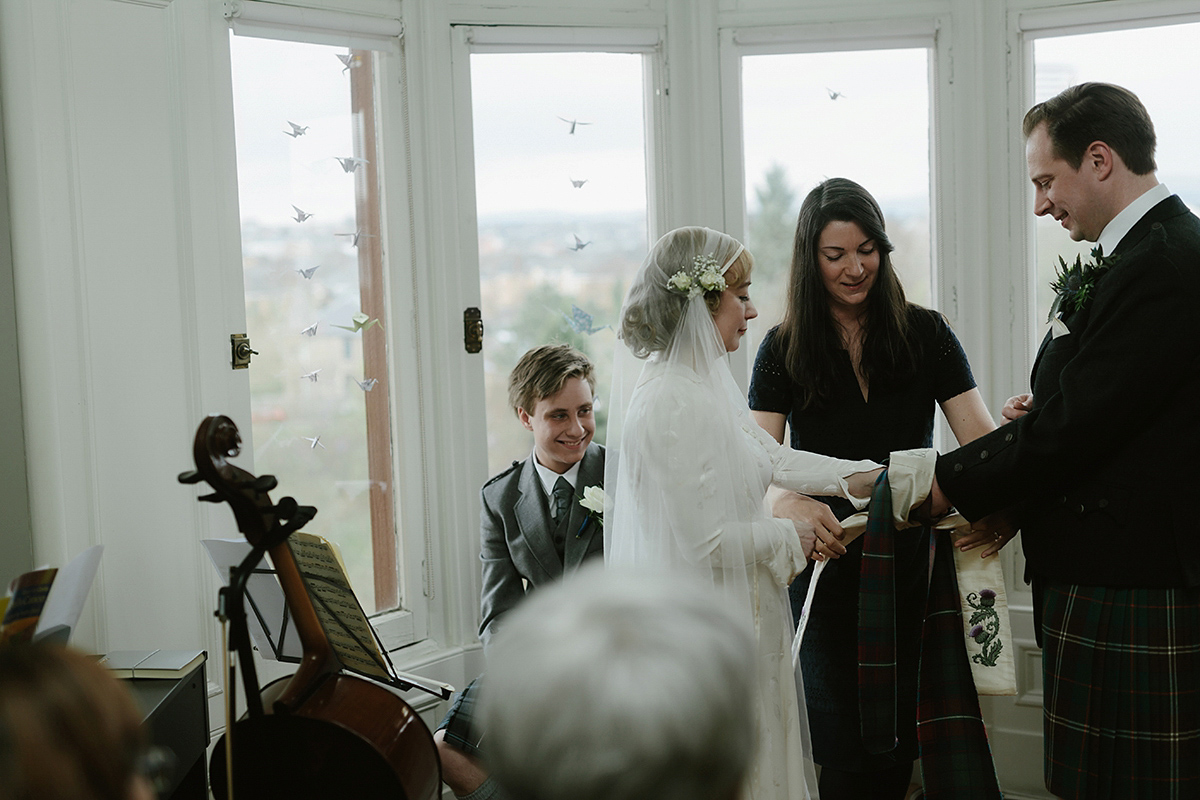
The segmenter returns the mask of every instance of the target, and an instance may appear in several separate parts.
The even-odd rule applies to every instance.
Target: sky
[[[642,55],[611,53],[544,53],[536,54],[476,54],[471,57],[471,88],[478,212],[481,217],[536,212],[591,214],[644,212],[646,201]],[[783,166],[800,196],[824,176],[843,175],[863,182],[885,205],[928,204],[929,71],[927,50],[906,49],[750,56],[743,59],[743,135],[748,207],[754,208],[754,188],[773,163]],[[232,41],[241,195],[244,216],[263,221],[287,218],[293,204],[322,218],[343,212],[345,187],[353,182],[333,157],[353,154],[348,109],[348,76],[335,56],[346,49],[233,36]],[[1160,176],[1169,184],[1200,187],[1200,167],[1189,157],[1200,106],[1200,87],[1173,77],[1200,73],[1199,24],[1039,39],[1036,43],[1038,100],[1078,80],[1107,80],[1128,86],[1142,97],[1159,129]],[[310,128],[302,138],[283,135],[289,119]],[[1171,52],[1171,59],[1142,57],[1155,52]],[[280,201],[280,186],[286,186],[287,202]],[[572,136],[568,121],[579,121]]]

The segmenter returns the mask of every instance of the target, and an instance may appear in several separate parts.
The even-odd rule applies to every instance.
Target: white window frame
[[[744,241],[747,221],[743,148],[741,78],[742,57],[758,55],[914,48],[927,48],[930,52],[929,104],[930,122],[930,227],[932,291],[937,305],[958,328],[961,323],[957,288],[962,275],[957,268],[956,249],[954,204],[946,200],[955,196],[953,181],[956,170],[940,168],[953,157],[951,120],[943,119],[939,110],[947,100],[948,84],[942,75],[952,74],[952,64],[943,42],[949,22],[938,17],[914,17],[898,19],[772,26],[730,26],[719,30],[719,50],[722,121],[724,207],[728,233]],[[733,353],[735,378],[745,387],[749,361],[754,354]]]
[[[1010,82],[1010,122],[1008,126],[1014,151],[1024,153],[1024,140],[1021,134],[1021,125],[1025,112],[1034,103],[1034,44],[1038,39],[1092,33],[1200,22],[1200,12],[1195,3],[1188,0],[1111,0],[1107,2],[1015,8],[1009,11],[1008,38],[1010,52],[1016,54],[1018,79]],[[1012,169],[1010,173],[1010,197],[1014,198],[1013,217],[1019,223],[1011,227],[1018,233],[1019,252],[1024,269],[1018,279],[1023,291],[1020,321],[1024,332],[1023,354],[1032,354],[1041,338],[1033,331],[1045,310],[1035,308],[1033,285],[1035,279],[1037,242],[1032,211],[1034,194],[1032,185],[1023,169]]]
[[[404,25],[400,19],[338,10],[317,9],[248,0],[225,2],[223,14],[234,35],[370,49],[387,55],[376,81],[376,114],[383,135],[379,136],[384,234],[385,290],[390,320],[413,319],[413,325],[392,324],[387,331],[391,395],[392,473],[396,499],[397,549],[401,571],[401,608],[371,616],[372,624],[388,652],[426,640],[429,629],[429,588],[433,581],[433,529],[426,469],[428,441],[422,421],[425,415],[410,411],[429,405],[422,389],[428,371],[419,340],[421,304],[414,266],[413,215],[409,130],[404,92],[401,40]],[[228,46],[221,55],[228,62]]]

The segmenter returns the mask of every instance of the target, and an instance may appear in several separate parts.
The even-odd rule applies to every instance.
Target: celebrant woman
[[[908,302],[890,259],[892,248],[878,203],[861,185],[843,178],[830,178],[807,194],[799,214],[784,322],[767,333],[756,358],[749,399],[753,417],[781,443],[790,423],[791,445],[837,457],[883,459],[892,451],[931,446],[935,405],[940,406],[960,444],[994,429],[959,342],[941,314]],[[822,502],[796,494],[772,492],[774,513],[805,521],[817,533],[817,558],[835,558],[825,569],[812,603],[800,656],[817,761],[822,768],[820,789],[825,800],[857,800],[862,797],[900,800],[906,796],[917,751],[917,676],[929,570],[929,530],[919,527],[897,532],[894,542],[897,642],[897,746],[887,753],[868,753],[860,734],[858,671],[858,608],[862,539],[843,547],[837,540],[839,522],[855,510],[843,501]],[[994,540],[973,534],[958,542],[964,548],[986,545],[980,553],[991,556],[1011,535]],[[792,609],[797,616],[809,587],[810,571],[791,584]]]
[[[748,406],[729,369],[727,354],[737,349],[749,323],[757,314],[749,295],[752,256],[737,240],[708,228],[690,227],[669,232],[655,244],[633,281],[622,309],[608,434],[609,448],[606,484],[612,494],[605,517],[605,554],[607,563],[670,566],[705,578],[718,588],[757,635],[757,686],[758,754],[742,798],[751,800],[817,797],[806,724],[803,719],[803,687],[791,659],[792,620],[786,586],[807,564],[805,546],[793,521],[770,517],[763,500],[771,482],[805,493],[859,498],[864,505],[879,467],[871,461],[847,461],[783,448],[751,419]],[[645,360],[639,373],[634,359]]]

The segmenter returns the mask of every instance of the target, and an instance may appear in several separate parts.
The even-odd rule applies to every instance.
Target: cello
[[[242,664],[247,714],[228,726],[215,747],[209,768],[214,797],[225,800],[235,791],[243,798],[286,798],[290,800],[326,800],[347,795],[394,800],[432,800],[440,795],[441,769],[430,730],[404,699],[380,684],[342,671],[342,665],[319,619],[287,539],[316,515],[316,509],[284,496],[276,505],[268,495],[278,482],[270,475],[256,476],[229,463],[240,451],[240,436],[231,418],[213,415],[201,421],[192,448],[197,469],[178,476],[181,483],[207,482],[215,491],[198,499],[229,504],[252,550],[242,564],[232,570],[229,585],[222,589],[218,615],[231,621],[229,644]],[[245,583],[265,552],[270,555],[304,652],[296,673],[258,689],[243,603]],[[236,688],[231,675],[226,688],[231,709]],[[396,681],[404,689],[415,685]]]

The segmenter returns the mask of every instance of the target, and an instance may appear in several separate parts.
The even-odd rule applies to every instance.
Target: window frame
[[[1194,2],[1175,0],[1110,0],[1100,4],[1049,5],[1011,9],[1009,13],[1009,47],[1019,60],[1019,80],[1010,100],[1011,121],[1008,126],[1015,151],[1023,154],[1025,147],[1021,126],[1025,112],[1036,100],[1034,47],[1037,40],[1076,35],[1167,26],[1200,22],[1200,14]],[[1034,201],[1034,189],[1023,169],[1013,171],[1010,194],[1019,204],[1014,211],[1020,238],[1020,255],[1025,266],[1019,279],[1022,288],[1024,344],[1022,353],[1032,361],[1043,335],[1041,322],[1046,309],[1037,308],[1037,244],[1036,219],[1031,212]]]
[[[944,199],[954,196],[954,188],[945,176],[954,174],[954,169],[941,169],[941,164],[953,156],[953,129],[940,112],[949,89],[941,78],[953,69],[945,43],[949,22],[937,17],[916,16],[897,19],[768,26],[730,26],[719,29],[720,88],[722,100],[722,155],[725,217],[729,234],[744,241],[748,228],[742,129],[742,58],[746,56],[890,49],[923,48],[929,49],[929,161],[931,293],[937,307],[958,326],[959,317],[957,285],[962,274],[947,267],[959,261],[953,256],[956,244],[953,234],[957,227],[952,204]],[[753,354],[740,349],[731,356],[735,380],[747,391]],[[942,421],[942,439],[949,430]]]
[[[382,288],[380,301],[388,308],[387,347],[389,394],[384,412],[390,421],[391,453],[385,459],[391,471],[391,507],[387,510],[394,533],[395,560],[390,568],[397,571],[398,608],[371,615],[371,621],[386,650],[395,651],[428,638],[428,588],[432,581],[431,551],[433,538],[426,464],[426,437],[419,410],[429,405],[421,390],[426,361],[419,349],[420,318],[414,269],[413,214],[409,125],[407,119],[404,78],[403,24],[399,18],[374,16],[347,11],[311,9],[247,0],[227,7],[224,14],[229,34],[327,45],[331,44],[375,51],[373,101],[377,155],[381,163],[378,170]],[[230,290],[229,303],[242,288],[240,274]],[[228,44],[217,57],[229,62]],[[418,409],[418,413],[401,413],[400,409]],[[240,251],[240,228],[234,238]],[[398,321],[412,318],[411,327]]]

